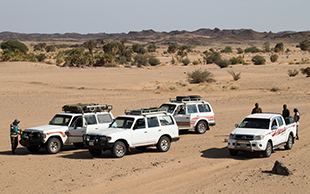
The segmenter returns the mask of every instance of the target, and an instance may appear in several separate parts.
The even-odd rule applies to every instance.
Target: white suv
[[[135,148],[142,151],[151,146],[156,146],[159,151],[166,152],[169,150],[171,142],[179,140],[178,128],[174,119],[170,114],[156,109],[140,109],[136,110],[125,110],[125,115],[117,117],[110,125],[109,129],[88,133],[84,137],[84,143],[89,149],[90,154],[94,156],[99,156],[104,150],[110,150],[114,157],[119,158],[123,157],[130,148]]]
[[[77,104],[73,105],[67,105],[63,106],[64,113],[59,113],[55,115],[48,125],[41,126],[28,128],[22,132],[20,141],[21,145],[25,146],[31,152],[37,152],[43,147],[45,147],[48,153],[55,154],[59,152],[63,145],[68,144],[73,144],[79,148],[84,146],[83,141],[83,135],[87,133],[87,132],[100,130],[108,128],[114,117],[111,112],[112,106],[110,105],[94,105]]]
[[[201,134],[205,133],[206,131],[210,129],[209,126],[215,125],[215,118],[213,110],[210,104],[203,98],[199,96],[195,95],[196,96],[178,96],[175,98],[170,98],[170,102],[165,103],[160,106],[160,109],[172,114],[174,117],[180,130],[185,130],[194,129],[196,133]]]

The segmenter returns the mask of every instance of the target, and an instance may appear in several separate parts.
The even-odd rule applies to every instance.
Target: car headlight
[[[259,135],[255,136],[254,140],[262,140],[264,137],[264,135]]]
[[[235,135],[231,133],[229,137],[231,139],[235,139]]]

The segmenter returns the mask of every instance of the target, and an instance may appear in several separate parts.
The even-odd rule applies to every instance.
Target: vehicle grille
[[[238,140],[254,140],[254,135],[235,135],[235,138]]]

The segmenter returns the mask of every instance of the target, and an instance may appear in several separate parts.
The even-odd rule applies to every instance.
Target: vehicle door
[[[208,123],[213,123],[215,122],[214,117],[214,115],[209,104],[205,103],[200,103],[202,104],[198,104],[199,116],[199,118],[203,118],[208,120]]]
[[[197,119],[198,121],[200,117],[198,116],[200,115],[198,111],[197,106],[196,104],[190,104],[186,106],[187,112],[188,116],[189,114],[190,120],[190,124],[191,128],[194,128],[197,121]]]
[[[277,117],[276,118],[278,123],[279,129],[278,128],[279,133],[278,136],[279,142],[277,143],[282,143],[286,141],[286,137],[287,131],[286,125],[281,116]]]
[[[133,127],[131,135],[132,142],[132,146],[137,146],[146,144],[148,141],[148,133],[146,124],[145,119],[146,118],[139,118],[141,119],[137,119]]]
[[[191,115],[187,114],[186,106],[184,105],[179,105],[176,109],[174,116],[175,119],[180,130],[181,129],[189,129],[190,127],[190,116]]]
[[[272,141],[274,146],[278,144],[279,144],[279,126],[276,118],[274,118],[271,120],[271,124],[269,125],[271,125],[270,129],[272,130]]]
[[[161,130],[162,134],[171,134],[173,136],[177,136],[178,134],[178,130],[176,130],[176,127],[174,122],[172,118],[170,117],[172,116],[166,115],[163,115],[159,116],[160,126],[161,124]]]
[[[163,133],[160,124],[159,126],[159,121],[157,116],[149,116],[151,117],[147,117],[148,133],[148,142],[151,144],[157,143],[158,140],[162,133]]]
[[[107,113],[103,114],[97,114],[98,128],[98,130],[107,129],[112,121],[113,121],[113,119],[110,114],[106,114]]]

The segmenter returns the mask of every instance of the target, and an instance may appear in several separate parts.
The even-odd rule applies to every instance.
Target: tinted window
[[[97,122],[95,116],[96,115],[85,115],[84,117],[86,121],[86,122],[88,125],[97,124]]]
[[[111,116],[108,114],[99,114],[97,115],[98,121],[100,124],[103,123],[110,123],[112,120]]]
[[[55,125],[68,126],[69,123],[72,117],[73,116],[63,115],[55,115],[51,121],[48,123],[51,125]]]
[[[174,123],[171,117],[167,115],[165,116],[159,116],[160,123],[162,126],[169,125],[173,125]]]
[[[145,119],[143,118],[144,119],[139,119],[136,121],[134,129],[144,129],[145,127]]]
[[[185,107],[182,105],[178,107],[177,114],[186,114]]]
[[[271,120],[267,119],[263,119],[251,118],[245,118],[241,123],[239,127],[240,128],[248,128],[265,129],[269,129],[269,121]]]
[[[118,117],[111,123],[110,127],[115,128],[131,128],[132,124],[133,124],[134,118]]]
[[[164,104],[160,106],[160,110],[161,109],[169,113],[173,113],[176,106],[177,105],[172,105]]]
[[[278,117],[276,118],[279,124],[279,126],[282,126],[283,124],[283,119],[282,121],[281,117]]]
[[[187,105],[187,110],[188,114],[193,113],[197,113],[198,112],[197,109],[196,105]]]
[[[157,117],[148,117],[147,120],[149,129],[151,127],[158,127],[159,125]]]
[[[273,119],[271,127],[272,126],[278,126],[277,121],[276,123],[276,119]]]
[[[206,104],[199,104],[198,106],[199,112],[210,112],[210,109],[208,105]]]

